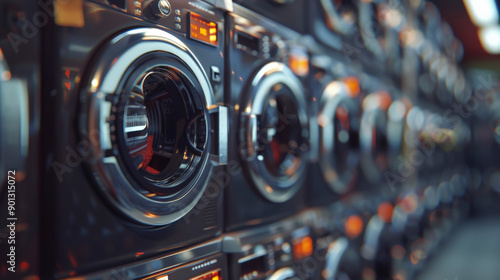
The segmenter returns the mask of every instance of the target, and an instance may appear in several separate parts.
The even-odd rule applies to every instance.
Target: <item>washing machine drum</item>
[[[93,150],[88,160],[97,181],[98,188],[112,204],[128,218],[145,225],[166,225],[180,218],[193,208],[203,193],[210,171],[208,147],[212,145],[211,129],[215,127],[209,116],[208,107],[214,105],[213,92],[207,77],[197,59],[182,42],[166,32],[152,29],[135,29],[124,33],[109,41],[98,55],[88,81],[88,87],[81,93],[84,106],[82,117],[82,129],[91,139]]]
[[[289,200],[299,189],[305,174],[306,156],[309,149],[308,142],[308,124],[304,91],[299,80],[295,77],[289,68],[280,63],[272,62],[260,69],[249,85],[247,99],[243,107],[242,121],[240,127],[240,154],[248,164],[247,170],[254,184],[260,193],[268,200],[279,203]]]

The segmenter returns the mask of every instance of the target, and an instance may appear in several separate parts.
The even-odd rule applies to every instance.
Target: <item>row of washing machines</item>
[[[425,1],[374,0],[370,1],[304,0],[189,0],[57,0],[36,2],[7,0],[0,2],[1,68],[0,95],[1,221],[16,217],[15,244],[0,242],[2,257],[2,279],[211,279],[276,279],[411,279],[454,224],[468,214],[468,205],[477,187],[477,173],[466,165],[465,155],[471,138],[469,124],[456,110],[466,111],[473,92],[459,63],[464,50],[433,4]],[[10,271],[8,261],[14,261],[15,272]],[[15,212],[4,211],[14,202]]]

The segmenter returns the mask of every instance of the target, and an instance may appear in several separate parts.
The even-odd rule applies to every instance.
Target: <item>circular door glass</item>
[[[198,109],[190,93],[196,91],[180,71],[172,67],[157,66],[149,69],[136,71],[132,76],[130,82],[126,85],[116,112],[116,134],[122,153],[123,160],[132,175],[138,182],[145,182],[150,191],[163,195],[168,195],[177,189],[171,183],[179,180],[197,165],[196,155],[200,155],[203,151],[206,139],[206,123],[203,114],[203,107]]]
[[[289,88],[282,84],[276,84],[270,92],[263,108],[262,117],[260,121],[259,135],[260,155],[262,157],[266,167],[270,174],[277,178],[288,178],[296,172],[301,162],[301,148],[303,148],[301,125],[298,115],[297,104]]]

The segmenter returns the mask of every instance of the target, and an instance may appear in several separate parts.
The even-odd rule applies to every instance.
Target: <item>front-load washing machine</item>
[[[228,32],[228,64],[226,68],[227,83],[226,102],[230,107],[230,136],[228,174],[231,174],[231,181],[225,192],[226,219],[226,229],[230,230],[270,222],[298,212],[304,204],[303,187],[308,159],[309,139],[306,92],[300,77],[308,74],[307,50],[300,43],[302,38],[299,34],[238,5],[234,5],[234,13],[230,13],[227,19]]]
[[[314,206],[330,204],[349,195],[354,191],[358,176],[359,162],[359,131],[361,114],[360,103],[360,92],[358,80],[355,76],[355,72],[349,69],[347,65],[330,56],[320,54],[313,57],[310,77],[308,82],[313,98],[311,109],[311,137],[316,145],[312,145],[310,166],[308,176],[310,183],[307,190],[308,204]],[[321,61],[324,65],[320,65],[314,61]],[[338,70],[333,72],[330,68]]]
[[[227,109],[217,103],[222,101],[224,72],[223,48],[224,44],[224,11],[202,1],[162,1],[111,1],[55,2],[54,22],[48,24],[44,33],[44,48],[45,57],[42,88],[44,95],[42,124],[44,153],[43,204],[44,229],[42,249],[45,253],[42,276],[52,278],[79,275],[167,252],[205,241],[222,233],[222,186],[211,180],[213,172],[227,160]]]

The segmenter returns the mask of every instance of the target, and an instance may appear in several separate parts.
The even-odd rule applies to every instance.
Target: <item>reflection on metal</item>
[[[340,237],[331,244],[330,244],[326,258],[325,271],[326,269],[325,276],[325,280],[332,280],[337,279],[340,263],[344,254],[348,248],[349,242],[346,237]]]
[[[0,140],[0,184],[3,184],[3,179],[7,174],[7,170],[14,170],[19,173],[23,171],[25,160],[28,154],[29,134],[29,101],[27,85],[24,81],[13,78],[5,62],[2,52],[0,48]]]
[[[304,177],[306,162],[306,151],[301,151],[303,144],[308,144],[305,140],[308,136],[308,127],[304,93],[301,83],[288,67],[281,63],[271,62],[261,68],[250,82],[250,87],[248,103],[244,105],[247,109],[241,118],[240,145],[244,150],[239,152],[248,161],[250,174],[256,187],[269,200],[275,202],[284,202],[291,198],[300,187],[300,182]],[[295,133],[286,137],[293,137],[282,143],[277,133],[283,133],[292,128]],[[281,159],[283,145],[287,145],[289,150],[297,150],[297,153],[289,153]],[[261,156],[264,151],[273,150],[273,155]],[[290,145],[290,140],[297,138],[301,142]],[[272,165],[265,160],[273,161]]]

